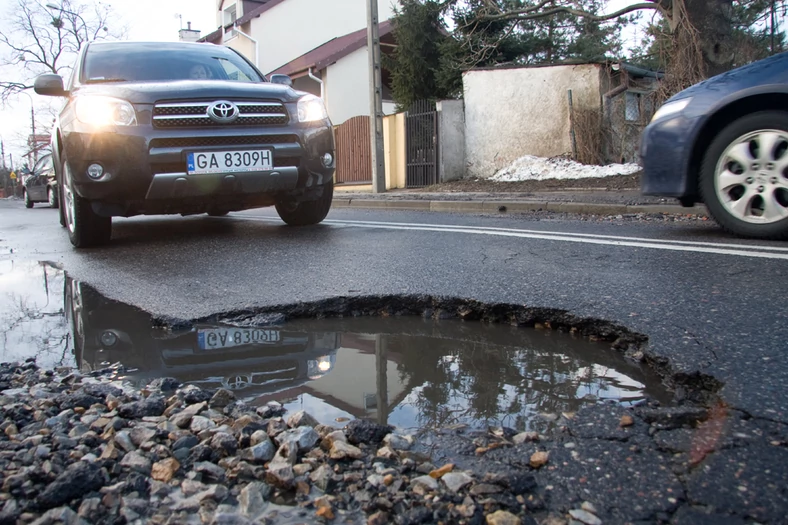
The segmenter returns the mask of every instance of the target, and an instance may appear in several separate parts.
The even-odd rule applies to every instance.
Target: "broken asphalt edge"
[[[407,200],[380,200],[369,198],[340,198],[333,198],[333,208],[357,208],[395,210],[469,213],[521,213],[541,211],[560,213],[587,214],[599,215],[648,214],[687,215],[708,216],[707,208],[702,205],[687,207],[665,204],[649,204],[635,205],[579,202],[515,201],[498,200],[488,201]]]

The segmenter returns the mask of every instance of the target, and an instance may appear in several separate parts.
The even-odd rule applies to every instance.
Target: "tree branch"
[[[647,2],[635,4],[626,7],[609,14],[601,15],[568,6],[558,6],[539,11],[538,10],[551,2],[547,1],[535,6],[523,9],[508,11],[495,15],[484,15],[479,18],[483,21],[487,21],[491,22],[495,21],[518,20],[523,21],[544,18],[563,13],[585,18],[592,21],[600,22],[609,21],[639,10],[659,10],[665,17],[670,17],[670,12],[658,3],[652,2]]]

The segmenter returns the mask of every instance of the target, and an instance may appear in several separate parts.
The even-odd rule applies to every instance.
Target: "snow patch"
[[[594,165],[585,165],[563,157],[544,158],[527,155],[516,160],[509,166],[500,170],[492,176],[491,180],[503,182],[513,182],[531,180],[562,179],[572,179],[595,178],[634,174],[642,169],[636,164],[612,164],[604,166]]]

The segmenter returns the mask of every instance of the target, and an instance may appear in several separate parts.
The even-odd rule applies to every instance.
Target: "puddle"
[[[460,423],[479,428],[501,424],[518,430],[545,430],[554,415],[578,410],[583,405],[604,402],[633,404],[648,396],[665,402],[671,399],[654,373],[630,362],[606,345],[559,333],[485,323],[410,317],[297,320],[278,325],[250,328],[204,324],[177,331],[153,329],[150,315],[134,307],[108,299],[89,286],[70,279],[63,271],[43,263],[14,263],[3,261],[0,267],[0,288],[3,325],[0,358],[5,361],[36,357],[41,366],[77,366],[87,372],[120,362],[129,370],[122,378],[140,387],[158,377],[169,376],[207,389],[226,388],[234,391],[237,398],[255,406],[276,400],[291,410],[306,409],[322,423],[337,426],[352,418],[369,418],[404,428],[441,427]]]

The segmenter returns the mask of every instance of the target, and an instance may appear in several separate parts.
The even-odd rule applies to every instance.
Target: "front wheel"
[[[705,154],[700,173],[700,192],[711,215],[725,229],[739,236],[767,239],[788,239],[788,113],[781,111],[764,111],[742,117],[725,127],[712,142]]]
[[[58,204],[57,195],[55,191],[52,187],[48,187],[47,191],[48,201],[49,204],[51,208],[58,208]]]
[[[62,188],[64,216],[70,240],[73,246],[82,248],[102,245],[108,243],[111,237],[111,217],[100,216],[93,211],[90,201],[79,196],[75,190],[73,178],[68,163],[64,157],[61,170],[63,183]]]
[[[333,182],[323,186],[323,190],[319,198],[315,200],[298,202],[290,201],[281,201],[276,203],[275,208],[281,219],[287,224],[293,226],[301,226],[318,224],[324,220],[328,213],[332,203],[334,187]]]
[[[34,202],[30,199],[29,194],[26,190],[23,190],[24,203],[25,207],[29,209],[34,207]]]

